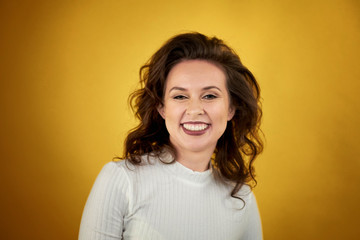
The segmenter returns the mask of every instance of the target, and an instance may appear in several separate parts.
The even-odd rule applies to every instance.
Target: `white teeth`
[[[206,124],[183,124],[184,128],[191,131],[200,131],[204,130],[209,126]]]

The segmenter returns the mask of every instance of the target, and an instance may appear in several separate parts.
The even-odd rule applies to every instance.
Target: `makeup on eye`
[[[178,100],[182,100],[188,98],[186,96],[182,95],[176,95],[172,97],[173,99]]]
[[[215,94],[207,94],[203,96],[204,99],[209,100],[215,99],[219,97]]]

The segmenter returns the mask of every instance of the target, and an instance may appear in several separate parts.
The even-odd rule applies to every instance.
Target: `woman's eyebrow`
[[[174,90],[186,91],[187,89],[180,87],[176,87],[176,86],[172,88],[168,91],[170,92]]]
[[[220,91],[221,93],[221,89],[215,86],[207,86],[209,87],[204,87],[203,90],[209,90],[214,88]]]
[[[187,89],[185,88],[174,86],[176,87],[172,87],[169,91],[170,92],[174,90],[185,91],[187,91]],[[221,89],[215,86],[208,86],[203,88],[202,89],[202,90],[206,90],[215,89],[219,90],[221,93]]]

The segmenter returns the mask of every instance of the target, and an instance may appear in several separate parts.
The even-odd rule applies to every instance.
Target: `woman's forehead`
[[[214,86],[221,89],[226,87],[226,78],[225,74],[222,69],[213,63],[205,60],[187,60],[179,63],[174,66],[170,71],[167,77],[166,84],[166,89],[169,90],[175,87],[187,89],[192,88],[198,88],[202,89],[208,87]]]

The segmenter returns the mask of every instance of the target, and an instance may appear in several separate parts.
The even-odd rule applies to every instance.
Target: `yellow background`
[[[360,87],[360,4],[357,0],[291,1],[281,0],[171,1],[124,1],[118,0],[100,1],[0,1],[0,38],[1,174],[1,213],[0,234],[2,239],[76,239],[83,207],[94,180],[103,165],[122,152],[122,144],[126,133],[135,123],[126,102],[128,94],[138,86],[138,69],[168,38],[176,34],[191,30],[222,38],[237,51],[243,61],[254,73],[262,88],[264,116],[263,129],[266,136],[265,151],[256,162],[259,185],[255,189],[262,218],[265,239],[354,239],[360,235],[359,221],[360,211],[360,174],[359,121],[360,101],[358,94]]]

